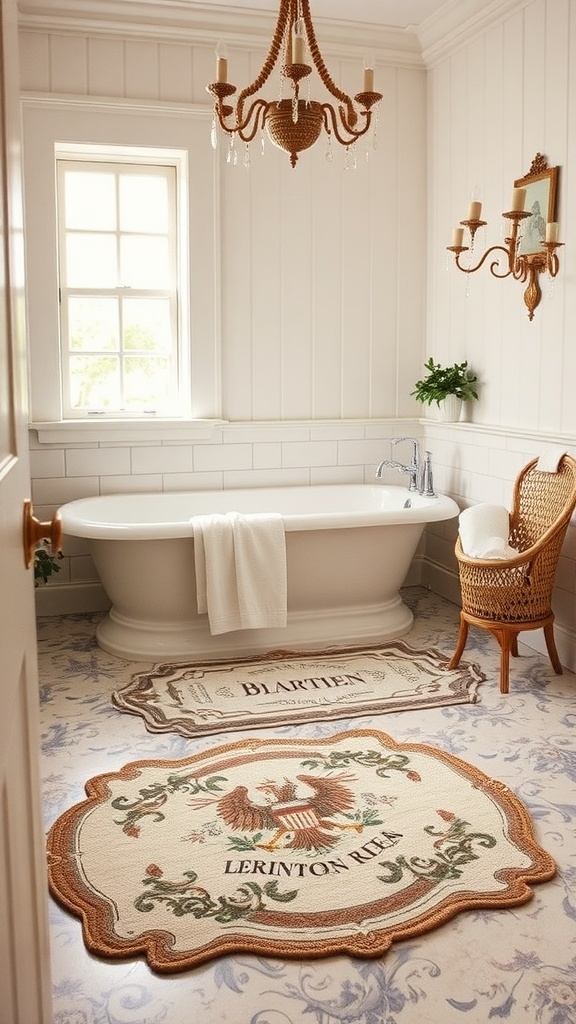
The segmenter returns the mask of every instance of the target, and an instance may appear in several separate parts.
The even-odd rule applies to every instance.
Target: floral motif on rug
[[[146,956],[152,969],[165,972],[181,970],[226,953],[242,951],[273,957],[317,957],[343,953],[363,957],[382,956],[393,942],[427,932],[466,910],[518,906],[532,897],[531,884],[552,878],[555,862],[536,842],[527,810],[510,789],[454,756],[423,744],[400,744],[378,730],[353,730],[324,739],[247,739],[213,748],[180,761],[138,761],[86,782],[87,799],[62,814],[48,835],[49,882],[54,896],[83,920],[84,940],[90,951],[107,958]]]

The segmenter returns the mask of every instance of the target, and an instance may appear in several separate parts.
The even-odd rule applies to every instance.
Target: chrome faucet
[[[433,476],[431,452],[426,450],[424,459],[421,458],[420,445],[418,439],[407,437],[391,439],[391,448],[398,444],[410,442],[412,446],[412,453],[411,462],[407,465],[392,459],[380,461],[375,473],[376,478],[380,478],[384,468],[393,468],[409,476],[408,491],[431,497],[436,497],[433,484]]]

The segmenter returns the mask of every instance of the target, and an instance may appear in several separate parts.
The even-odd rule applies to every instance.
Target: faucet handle
[[[420,458],[420,445],[418,439],[406,436],[391,439],[391,446],[395,446],[396,444],[409,442],[412,444],[413,454],[413,461],[415,466],[419,465]]]

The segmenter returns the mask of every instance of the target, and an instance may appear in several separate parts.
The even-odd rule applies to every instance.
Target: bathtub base
[[[97,640],[101,648],[113,655],[131,661],[206,661],[255,656],[276,650],[319,650],[330,647],[378,644],[400,637],[411,629],[413,621],[413,614],[398,595],[391,600],[377,604],[324,610],[289,613],[287,627],[237,631],[211,636],[207,617],[197,618],[190,622],[155,623],[132,620],[112,609],[97,629]]]

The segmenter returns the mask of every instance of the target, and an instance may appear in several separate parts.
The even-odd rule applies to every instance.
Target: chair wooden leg
[[[461,612],[460,619],[459,635],[456,648],[448,667],[451,669],[457,667],[459,663],[466,644],[468,633],[468,623]]]
[[[509,691],[509,656],[515,645],[517,651],[517,634],[506,630],[501,630],[497,635],[501,649],[500,664],[500,692],[507,695]]]
[[[518,634],[514,633],[511,643],[510,651],[513,657],[519,657],[518,650]]]
[[[549,656],[553,667],[556,674],[563,674],[562,666],[560,662],[555,643],[553,628],[553,622],[549,622],[544,628],[544,635]]]

